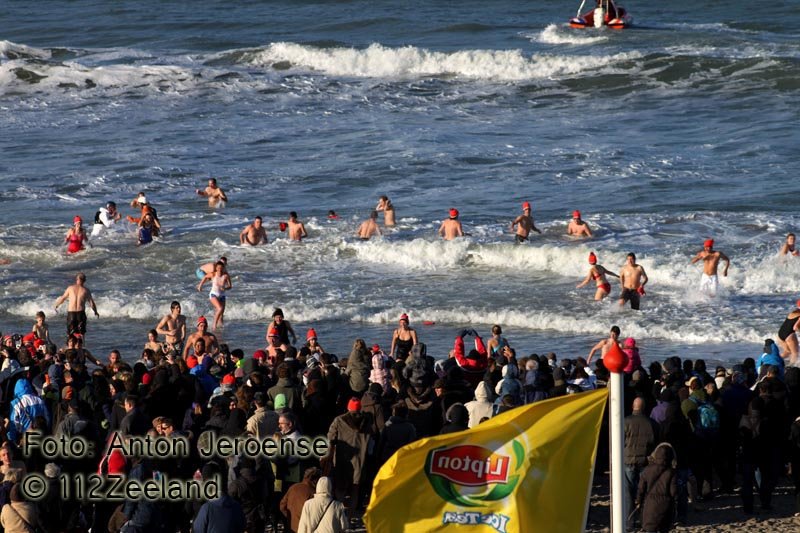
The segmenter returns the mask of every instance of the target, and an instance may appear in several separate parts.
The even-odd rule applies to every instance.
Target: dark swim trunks
[[[515,238],[516,243],[520,244],[525,242],[529,239],[526,237],[524,237],[516,233]]]
[[[620,298],[623,302],[630,301],[631,309],[639,310],[640,300],[640,296],[636,289],[631,289],[623,288],[621,293]]]
[[[78,312],[67,312],[67,331],[68,335],[72,335],[76,333],[83,335],[86,331],[86,315],[84,311]]]

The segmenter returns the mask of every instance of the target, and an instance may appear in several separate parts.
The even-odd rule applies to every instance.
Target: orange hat
[[[222,378],[221,383],[223,385],[234,385],[235,383],[235,378],[233,374],[227,374]]]
[[[278,337],[281,335],[280,334],[277,328],[273,327],[271,327],[268,331],[268,337]]]
[[[708,239],[704,241],[704,247],[711,248],[713,248],[714,242],[714,240],[712,239]]]
[[[256,350],[253,355],[253,359],[258,360],[262,360],[267,358],[267,353],[263,350]]]
[[[198,326],[203,323],[207,325],[208,323],[207,319],[203,316],[200,316],[197,321],[197,324]]]
[[[191,355],[186,358],[186,364],[189,369],[191,369],[197,366],[199,362],[198,361],[197,357],[195,355]]]
[[[581,212],[578,210],[574,210],[572,214],[572,218],[576,218],[580,219],[581,217]]]
[[[531,209],[531,204],[527,201],[525,201],[522,205],[523,210],[527,210]]]
[[[459,216],[459,212],[457,209],[453,208],[452,207],[449,211],[449,214],[450,218],[456,218]]]
[[[309,340],[313,338],[316,339],[317,337],[316,331],[312,328],[310,328],[307,333],[306,339]]]
[[[362,405],[360,400],[356,398],[351,398],[348,403],[347,407],[347,411],[351,412],[354,411],[361,411],[361,409]]]
[[[589,263],[593,265],[597,263],[597,256],[593,253],[595,252],[590,252],[588,259]]]
[[[405,313],[401,314],[401,315],[399,320],[401,321],[405,320],[404,321],[408,322],[409,320],[409,318],[407,314]]]
[[[81,217],[76,215],[73,219],[73,223],[80,223],[82,222],[82,218]]]

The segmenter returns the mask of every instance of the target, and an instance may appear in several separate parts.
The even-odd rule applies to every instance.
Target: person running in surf
[[[717,273],[720,261],[726,262],[723,271],[723,276],[727,276],[730,260],[723,252],[713,250],[714,243],[713,239],[707,239],[704,243],[704,249],[697,254],[691,261],[691,265],[701,260],[704,262],[704,271],[701,277],[700,291],[712,295],[716,295],[719,283]]]
[[[542,233],[539,229],[535,227],[534,221],[531,215],[531,204],[527,201],[522,204],[523,214],[518,216],[517,216],[511,225],[511,231],[515,233],[515,241],[519,244],[527,241],[531,231],[534,231],[540,234]]]
[[[418,343],[416,331],[409,327],[409,316],[404,312],[400,317],[399,322],[399,327],[394,330],[391,345],[390,356],[398,360],[404,360],[409,354],[414,346]]]
[[[168,347],[172,349],[176,355],[181,354],[186,334],[186,317],[181,314],[181,304],[177,301],[173,301],[170,306],[170,314],[164,316],[156,327],[156,332],[165,337],[165,341]]]
[[[376,221],[378,216],[377,211],[372,211],[369,219],[361,223],[355,235],[363,241],[367,241],[373,236],[381,236],[382,234],[380,229]]]
[[[307,232],[303,223],[298,220],[298,216],[296,212],[293,211],[289,213],[289,219],[287,225],[288,233],[290,240],[296,241],[300,242],[303,238],[307,237]]]
[[[213,331],[217,331],[223,324],[226,299],[225,291],[232,288],[231,280],[229,275],[226,271],[226,266],[223,262],[219,261],[214,265],[214,272],[205,276],[199,283],[197,288],[198,292],[202,290],[202,288],[206,281],[210,281],[212,286],[209,295],[209,299],[215,311],[213,327]]]
[[[575,210],[572,214],[572,219],[568,225],[567,230],[567,235],[578,237],[592,237],[593,233],[586,222],[582,220],[580,210]]]
[[[439,234],[447,241],[452,240],[458,237],[463,237],[464,235],[462,224],[458,219],[459,215],[459,211],[452,207],[449,212],[449,219],[443,221],[438,231]]]
[[[268,239],[267,234],[262,222],[262,218],[260,216],[256,216],[253,222],[243,229],[240,235],[240,244],[245,245],[256,246],[260,244],[268,244]]]
[[[789,364],[793,366],[797,362],[799,349],[798,343],[797,332],[800,327],[800,299],[795,303],[795,308],[789,313],[779,329],[778,336],[785,348],[781,356],[784,357],[789,356],[790,360]]]
[[[224,203],[229,200],[223,190],[217,185],[217,180],[214,178],[209,178],[208,185],[205,189],[196,189],[197,195],[208,199],[208,205],[213,208],[218,207],[224,207]]]
[[[619,306],[624,306],[625,302],[630,301],[631,309],[640,310],[640,297],[645,294],[644,286],[648,282],[648,278],[643,267],[636,263],[636,257],[634,253],[629,253],[626,258],[626,263],[621,270],[619,277],[622,285],[622,290],[619,299]]]
[[[82,225],[82,218],[79,216],[75,216],[73,220],[73,226],[68,230],[64,241],[67,245],[67,253],[72,254],[76,253],[84,249],[86,245],[91,246],[88,240],[88,237],[85,230]]]
[[[621,332],[619,326],[613,325],[610,330],[609,337],[601,340],[596,344],[593,347],[590,351],[587,358],[587,365],[591,363],[592,359],[596,352],[600,351],[600,358],[605,357],[604,356],[615,342],[621,351],[622,347],[619,340]]]
[[[593,279],[596,284],[596,290],[594,300],[598,301],[602,300],[609,295],[611,291],[611,287],[605,275],[607,275],[619,278],[620,276],[608,270],[597,262],[597,257],[594,252],[590,252],[588,260],[590,265],[589,273],[586,277],[576,288],[581,288],[585,286]]]
[[[85,309],[88,302],[96,317],[99,317],[96,305],[90,290],[85,286],[86,276],[83,272],[76,274],[75,283],[67,288],[61,297],[56,300],[54,308],[56,312],[61,304],[68,300],[67,325],[67,336],[77,333],[85,336],[86,328],[86,316]]]
[[[387,227],[395,226],[396,222],[395,217],[395,211],[393,207],[392,203],[386,195],[382,195],[379,199],[379,201],[375,209],[375,211],[384,213],[384,225]]]
[[[800,253],[795,248],[795,242],[796,238],[794,233],[789,233],[787,236],[785,241],[781,248],[780,253],[781,256],[791,255],[792,256],[796,256],[800,255]]]

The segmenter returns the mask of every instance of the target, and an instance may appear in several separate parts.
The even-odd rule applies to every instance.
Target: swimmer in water
[[[567,232],[568,235],[578,237],[593,237],[593,233],[586,222],[582,220],[580,211],[576,210],[572,214],[572,219],[568,225]]]
[[[704,243],[704,249],[697,254],[691,261],[692,265],[701,260],[704,262],[704,270],[701,278],[700,291],[714,296],[717,292],[719,283],[717,273],[720,261],[726,262],[723,271],[723,276],[727,276],[730,260],[724,253],[713,250],[714,243],[713,239],[707,239]]]
[[[380,229],[376,221],[378,216],[377,211],[372,211],[369,219],[361,223],[355,235],[363,241],[367,241],[373,236],[381,236],[382,234]]]
[[[799,349],[798,344],[797,332],[800,327],[800,300],[798,300],[793,310],[788,313],[787,317],[779,328],[778,337],[785,347],[784,352],[780,355],[783,357],[789,356],[790,360],[789,365],[794,366],[798,359],[798,353]]]
[[[240,234],[240,244],[245,245],[256,246],[260,244],[268,244],[268,239],[266,230],[263,226],[262,218],[260,216],[256,216],[253,223],[244,228]]]
[[[219,349],[217,338],[213,333],[208,332],[208,321],[204,316],[200,316],[197,321],[197,330],[187,338],[184,346],[182,355],[185,360],[188,354],[189,356],[190,350],[194,350],[195,343],[199,340],[203,340],[204,349],[208,351],[208,353],[215,354]],[[203,354],[197,354],[198,356]]]
[[[458,219],[459,215],[459,211],[452,207],[449,212],[449,219],[443,221],[438,231],[439,235],[443,237],[446,241],[452,240],[458,237],[463,237],[464,235],[462,224]]]
[[[290,240],[296,241],[300,242],[303,238],[307,237],[307,233],[304,224],[298,220],[298,216],[296,212],[292,211],[289,215],[289,219],[287,225],[288,233]]]
[[[87,302],[93,311],[95,316],[99,318],[97,307],[90,290],[85,286],[86,278],[85,274],[81,272],[76,276],[74,284],[67,287],[63,295],[56,300],[54,308],[57,313],[58,307],[66,301],[68,302],[67,323],[67,335],[80,334],[85,336],[86,330],[86,315],[85,311]]]
[[[333,210],[329,210],[328,213],[327,218],[330,220],[335,220],[339,219],[339,215]]]
[[[399,327],[394,330],[391,346],[390,356],[400,360],[405,360],[413,348],[418,342],[416,331],[409,326],[409,316],[404,312],[400,317],[399,322]]]
[[[196,192],[198,196],[205,197],[208,199],[208,205],[213,208],[218,207],[223,207],[223,203],[228,201],[228,198],[222,189],[218,187],[216,178],[210,178],[208,181],[208,186],[204,189],[197,189]]]
[[[395,226],[396,222],[395,217],[395,211],[393,207],[392,203],[386,195],[382,195],[379,199],[379,201],[375,209],[375,211],[384,213],[384,226],[389,227]]]
[[[68,231],[65,237],[65,242],[67,245],[67,253],[73,254],[84,249],[86,245],[91,246],[91,245],[88,241],[88,237],[85,230],[82,225],[82,218],[79,216],[75,216],[73,220],[73,226]]]
[[[611,287],[606,277],[608,275],[619,278],[618,275],[606,269],[601,265],[598,264],[597,256],[591,251],[588,259],[590,266],[589,272],[586,278],[575,288],[581,288],[587,285],[593,279],[596,284],[596,290],[594,300],[598,301],[602,300],[609,295],[611,291]]]
[[[515,233],[515,241],[519,244],[527,241],[531,231],[534,231],[540,234],[542,233],[539,229],[535,227],[534,221],[531,215],[531,204],[527,201],[522,204],[523,214],[515,218],[511,225],[511,231]]]
[[[622,290],[619,299],[619,303],[620,307],[624,306],[625,302],[630,301],[631,309],[640,310],[640,297],[645,295],[644,285],[649,281],[643,266],[636,264],[636,257],[634,253],[629,253],[626,258],[626,263],[621,270],[619,277],[622,285]]]
[[[108,201],[106,206],[99,209],[96,213],[91,235],[96,236],[100,235],[104,229],[109,229],[117,223],[121,219],[121,215],[117,210],[116,203],[112,201]]]
[[[795,248],[795,242],[796,238],[794,233],[789,233],[786,238],[785,242],[782,246],[780,251],[780,255],[783,256],[789,255],[794,256],[800,255],[800,253]]]
[[[154,218],[151,212],[146,212],[138,224],[138,244],[139,246],[151,243],[153,241],[153,237],[158,234],[158,228]]]
[[[232,285],[230,277],[226,270],[226,264],[219,260],[214,266],[214,270],[212,274],[207,274],[200,282],[197,287],[198,293],[202,288],[206,281],[211,281],[211,289],[209,295],[209,300],[214,308],[215,312],[213,330],[216,331],[223,325],[226,302],[226,298],[225,291],[231,289]]]
[[[204,264],[197,268],[196,273],[197,280],[201,280],[207,276],[213,274],[215,267],[216,262],[210,262]],[[223,263],[227,269],[227,257],[221,256],[218,261]]]

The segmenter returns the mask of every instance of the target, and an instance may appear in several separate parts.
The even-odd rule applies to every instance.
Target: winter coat
[[[443,426],[440,432],[440,434],[452,433],[466,430],[468,427],[469,415],[467,410],[463,404],[456,403],[449,408],[446,414],[446,419],[448,423]]]
[[[288,378],[279,378],[276,385],[268,389],[267,393],[269,398],[273,403],[273,405],[278,394],[283,394],[286,400],[286,407],[298,415],[302,412],[302,396],[299,388],[293,381]]]
[[[483,342],[481,337],[473,330],[463,330],[454,342],[453,355],[458,365],[464,372],[465,379],[475,386],[481,381],[488,366],[488,353]],[[469,334],[474,335],[474,348],[470,352],[466,353],[464,340],[463,337]]]
[[[47,422],[48,427],[51,421],[50,414],[44,401],[35,392],[30,382],[26,379],[22,378],[17,381],[14,388],[14,398],[10,404],[10,410],[9,423],[7,431],[7,436],[9,440],[16,441],[28,430],[37,416],[43,416]]]
[[[372,367],[369,351],[365,348],[360,349],[354,349],[349,356],[345,372],[349,379],[349,386],[352,391],[359,395],[368,389],[370,372]]]
[[[372,383],[376,383],[380,384],[385,392],[390,388],[390,375],[389,371],[386,367],[388,358],[386,356],[379,353],[372,356],[372,369],[370,373],[369,380]]]
[[[254,414],[247,420],[246,427],[247,432],[252,434],[261,440],[278,432],[278,422],[279,416],[275,411],[268,409],[266,406],[257,408]]]
[[[331,447],[335,447],[333,463],[337,481],[341,480],[350,483],[359,484],[362,475],[369,442],[372,435],[372,416],[368,413],[358,413],[348,412],[335,418],[328,432],[328,438]]]
[[[290,522],[290,529],[295,532],[299,530],[299,525],[302,512],[304,506],[307,501],[313,498],[315,491],[315,487],[307,480],[303,480],[302,482],[296,483],[291,486],[281,500],[279,507],[281,512]]]
[[[404,446],[413,442],[417,439],[417,434],[414,425],[405,419],[395,416],[391,416],[387,422],[380,436],[378,447],[378,461],[381,466],[386,461],[399,449]]]
[[[656,445],[658,434],[655,423],[650,418],[643,414],[635,412],[635,413],[626,417],[624,423],[624,461],[625,465],[632,465],[643,467],[647,464],[647,456]]]
[[[330,478],[322,477],[317,483],[316,492],[313,497],[304,504],[297,529],[297,533],[342,533],[348,529],[349,525],[345,512],[344,504],[333,499]]]
[[[441,422],[441,413],[438,407],[438,400],[432,388],[428,387],[412,387],[407,390],[407,397],[405,400],[408,410],[408,419],[414,426],[418,437],[425,437],[438,433]]]
[[[384,429],[386,419],[381,397],[374,394],[368,391],[364,393],[361,399],[362,405],[362,412],[371,414],[373,422],[372,433],[376,435]]]
[[[244,533],[246,526],[246,520],[245,515],[240,504],[230,496],[226,494],[222,494],[219,498],[208,501],[202,505],[198,514],[193,523],[193,533]]]
[[[0,516],[0,523],[5,529],[5,533],[35,533],[36,528],[43,526],[34,504],[29,502],[11,502],[3,506]]]
[[[522,402],[523,392],[523,387],[521,382],[516,377],[515,368],[509,364],[502,367],[502,378],[497,384],[495,388],[496,397],[495,404],[500,405],[504,396],[509,394],[514,400],[514,404],[519,404]]]
[[[760,372],[762,365],[770,365],[778,367],[778,375],[780,379],[783,379],[785,370],[785,363],[783,359],[780,355],[780,351],[777,344],[772,344],[770,353],[762,353],[762,354],[756,363],[756,371],[760,376]]]
[[[667,532],[671,529],[677,494],[677,478],[673,466],[674,452],[669,444],[661,443],[649,458],[650,462],[641,475],[637,495],[637,500],[642,506],[642,530],[647,531]]]
[[[489,385],[482,380],[477,386],[475,390],[475,400],[465,403],[469,416],[468,428],[476,427],[483,417],[491,418],[493,406],[491,399]]]

